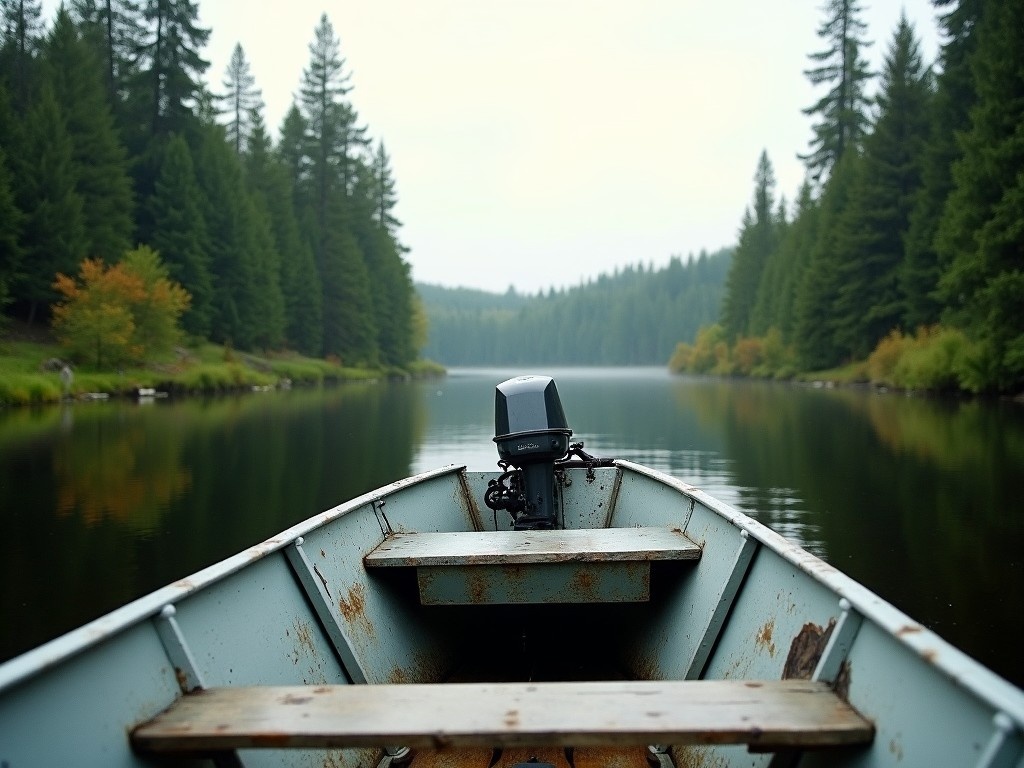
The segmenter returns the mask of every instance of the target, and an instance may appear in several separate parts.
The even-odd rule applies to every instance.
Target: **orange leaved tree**
[[[108,267],[99,259],[87,259],[82,262],[77,279],[59,273],[53,287],[64,297],[53,309],[53,324],[62,344],[73,358],[99,369],[110,368],[169,351],[180,336],[178,320],[190,302],[189,294],[169,278],[155,251],[144,245],[127,253],[120,263]]]

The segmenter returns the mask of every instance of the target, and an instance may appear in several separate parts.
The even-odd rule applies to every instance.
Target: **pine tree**
[[[906,305],[899,279],[904,259],[904,242],[921,177],[923,147],[927,138],[931,85],[931,73],[923,66],[919,46],[910,23],[902,16],[885,59],[880,93],[877,99],[879,114],[872,133],[865,139],[861,172],[851,193],[850,205],[841,214],[842,239],[836,244],[841,286],[831,319],[836,329],[835,343],[845,357],[864,358],[884,336],[901,324]]]
[[[952,166],[963,155],[957,135],[967,132],[970,122],[970,111],[976,100],[973,78],[969,63],[977,42],[975,31],[980,20],[983,0],[934,0],[934,5],[949,8],[939,19],[946,39],[940,54],[941,65],[931,115],[931,132],[925,148],[922,171],[922,186],[918,193],[906,241],[906,257],[900,277],[906,303],[904,323],[908,329],[938,322],[942,307],[937,291],[941,267],[935,245],[935,239],[946,200],[953,186]]]
[[[11,177],[2,145],[0,145],[0,318],[6,305],[11,299],[10,290],[18,274],[22,257],[21,235],[24,216],[15,203]]]
[[[367,268],[372,299],[373,315],[381,361],[386,364],[400,366],[412,361],[415,357],[412,339],[412,303],[413,289],[408,268],[401,256],[402,248],[395,238],[395,231],[400,223],[391,212],[397,201],[386,153],[381,146],[375,154],[371,165],[358,165],[354,199],[355,231]]]
[[[372,217],[381,228],[391,237],[395,237],[401,222],[395,217],[393,212],[397,202],[396,190],[390,164],[390,158],[385,148],[383,141],[380,141],[373,156],[372,167],[372,177],[373,183],[372,190],[373,210]]]
[[[785,261],[786,254],[782,251],[782,245],[786,240],[790,225],[787,219],[787,206],[784,196],[777,205],[775,216],[775,247],[768,253],[750,313],[750,331],[753,336],[764,336],[771,327],[778,327],[778,305],[781,299],[781,288],[787,277],[788,266]]]
[[[85,39],[95,50],[102,64],[107,98],[116,120],[121,120],[123,102],[126,97],[126,87],[136,71],[135,65],[136,53],[143,45],[143,27],[140,10],[136,0],[72,0],[71,12]]]
[[[29,303],[28,319],[31,323],[40,309],[48,306],[56,297],[52,284],[58,272],[73,273],[86,253],[82,198],[77,194],[72,142],[51,85],[44,82],[38,99],[26,117],[24,154],[16,159],[15,174],[20,180],[18,191],[18,207],[27,214],[24,232],[24,259],[16,295]]]
[[[198,3],[191,0],[146,0],[142,13],[143,18],[149,25],[149,34],[140,51],[141,92],[145,94],[144,104],[148,107],[149,136],[166,136],[172,133],[184,133],[195,124],[195,116],[192,110],[203,91],[201,79],[209,64],[199,53],[208,41],[210,31],[198,26]]]
[[[214,289],[209,262],[209,237],[204,216],[204,202],[196,179],[192,159],[184,139],[173,135],[167,143],[152,197],[147,202],[154,233],[150,243],[167,266],[171,278],[182,285],[192,297],[191,305],[183,317],[182,324],[186,331],[198,337],[208,336],[211,326]]]
[[[805,181],[799,192],[793,221],[787,226],[780,243],[775,261],[780,278],[772,296],[767,299],[769,303],[768,326],[778,328],[784,342],[789,343],[794,339],[796,320],[796,299],[801,279],[805,275],[818,232],[819,207],[813,197],[810,183]]]
[[[321,353],[322,338],[321,288],[312,252],[308,244],[302,240],[295,215],[292,185],[288,170],[283,161],[271,151],[271,145],[264,126],[261,112],[259,108],[252,110],[250,124],[254,127],[248,138],[245,165],[248,185],[253,190],[256,215],[265,219],[269,223],[278,257],[279,269],[279,282],[283,303],[285,337],[290,345],[304,353],[313,355]]]
[[[114,262],[130,247],[133,226],[131,185],[124,148],[119,141],[104,91],[100,66],[92,51],[79,37],[67,12],[61,8],[45,47],[45,70],[66,121],[71,144],[76,179],[75,188],[82,200],[85,231],[85,253]]]
[[[722,312],[722,324],[731,340],[750,332],[750,315],[755,302],[764,267],[770,255],[776,248],[778,239],[774,194],[775,180],[774,171],[766,151],[762,151],[755,175],[755,187],[753,205],[745,214],[726,286],[726,291]]]
[[[29,108],[36,84],[36,58],[39,46],[45,32],[41,19],[42,9],[40,0],[0,0],[0,69],[15,109],[24,114]]]
[[[961,136],[963,156],[953,167],[954,187],[947,201],[935,243],[941,259],[948,265],[941,276],[939,288],[948,306],[945,319],[966,329],[983,347],[984,353],[977,362],[975,388],[1015,389],[1024,384],[1024,243],[1020,234],[1024,229],[1024,135],[1019,128],[1024,122],[1024,12],[1017,4],[987,3],[979,28],[978,47],[971,61],[978,96],[969,131]]]
[[[835,344],[835,328],[833,308],[841,289],[839,277],[842,265],[838,257],[838,245],[844,240],[845,234],[842,230],[843,212],[848,205],[860,168],[859,157],[854,153],[846,153],[834,167],[817,209],[816,236],[808,258],[806,270],[799,278],[795,296],[795,323],[793,339],[802,368],[806,370],[819,370],[831,367],[842,361],[841,353]]]
[[[813,85],[829,84],[829,91],[810,107],[804,110],[804,114],[818,117],[809,153],[801,156],[807,166],[810,177],[816,183],[822,184],[837,162],[848,150],[858,148],[868,125],[869,100],[864,93],[864,87],[870,76],[866,63],[860,56],[861,49],[868,46],[863,37],[867,27],[860,18],[862,9],[857,0],[827,0],[824,9],[827,17],[818,30],[819,35],[826,43],[827,49],[809,55],[816,66],[804,72]]]
[[[340,44],[325,13],[316,28],[314,41],[310,46],[311,61],[308,68],[304,71],[300,95],[309,138],[308,154],[310,158],[314,205],[319,225],[323,227],[329,199],[333,190],[340,189],[345,196],[351,194],[357,153],[366,145],[365,128],[356,126],[357,116],[353,106],[344,99],[351,90],[350,73],[345,71],[345,60],[340,53]]]
[[[326,226],[322,234],[319,269],[323,293],[323,354],[336,356],[347,364],[378,364],[377,331],[373,322],[373,312],[368,272],[357,242],[347,226],[347,206],[337,191],[328,202]]]
[[[310,46],[310,65],[304,72],[300,91],[308,176],[298,181],[300,210],[307,206],[311,216],[310,241],[313,245],[322,290],[323,334],[324,353],[337,355],[347,361],[376,362],[378,355],[367,266],[353,231],[355,219],[351,197],[355,181],[356,148],[365,142],[364,129],[356,127],[355,109],[344,99],[351,90],[350,78],[340,53],[340,44],[325,13],[316,27],[314,41]],[[290,142],[299,138],[290,134],[286,137]],[[305,169],[300,165],[295,171],[300,173]]]
[[[296,192],[295,205],[300,208],[299,191],[307,187],[310,177],[310,160],[307,154],[309,143],[307,124],[297,105],[293,103],[282,122],[281,131],[281,136],[277,149],[277,153],[288,171],[290,180]]]
[[[201,142],[195,150],[193,160],[207,226],[210,258],[209,265],[214,287],[211,339],[229,343],[241,349],[249,349],[253,347],[261,319],[255,315],[256,293],[256,269],[243,190],[237,160],[224,138],[221,126],[207,125],[203,128]]]
[[[223,83],[225,92],[220,98],[224,106],[224,112],[228,115],[227,134],[228,140],[234,148],[236,155],[241,155],[244,148],[244,141],[251,129],[249,122],[252,111],[262,105],[261,91],[255,87],[255,79],[251,72],[249,63],[240,44],[236,44]]]

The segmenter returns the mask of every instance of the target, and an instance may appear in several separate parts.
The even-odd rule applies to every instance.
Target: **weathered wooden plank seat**
[[[574,529],[543,531],[476,531],[401,533],[392,535],[363,559],[367,568],[416,567],[422,603],[427,604],[524,603],[555,602],[620,602],[649,600],[650,562],[672,560],[698,560],[702,550],[679,530],[665,527]]]
[[[368,685],[215,688],[185,695],[154,719],[136,728],[131,737],[134,747],[141,752],[205,753],[222,750],[267,747],[280,748],[365,747],[398,744],[414,747],[460,747],[583,746],[641,744],[746,744],[758,751],[870,743],[874,726],[838,697],[824,683],[798,680],[772,681],[719,680],[510,684]]]

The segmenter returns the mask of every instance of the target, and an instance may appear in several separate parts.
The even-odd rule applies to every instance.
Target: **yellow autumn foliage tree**
[[[127,253],[120,263],[107,267],[101,259],[83,260],[77,279],[59,273],[53,287],[64,297],[53,309],[53,325],[62,344],[73,359],[99,369],[111,368],[168,352],[181,336],[178,321],[190,302],[189,294],[179,285],[171,281],[156,252],[144,245]]]

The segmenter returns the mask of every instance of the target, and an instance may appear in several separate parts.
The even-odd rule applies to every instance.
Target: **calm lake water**
[[[1024,684],[1020,639],[1024,634],[1024,406],[1015,403],[945,401],[890,394],[671,377],[656,369],[457,370],[444,380],[406,384],[355,384],[319,391],[300,390],[204,400],[93,403],[0,411],[0,661],[264,539],[320,510],[412,473],[455,462],[476,469],[496,469],[493,429],[494,385],[513,375],[536,371],[555,376],[570,426],[594,456],[627,458],[676,475],[745,511],[837,566],[1019,686]]]

